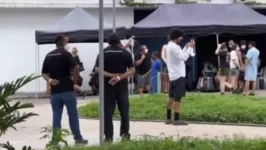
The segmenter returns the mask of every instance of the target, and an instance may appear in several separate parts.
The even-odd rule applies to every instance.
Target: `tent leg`
[[[40,57],[39,48],[39,44],[38,47],[38,56],[37,54],[38,58],[38,75],[40,75]],[[38,96],[39,98],[40,88],[40,78],[38,78]]]
[[[38,44],[36,44],[35,49],[35,66],[36,64],[35,69],[35,74],[38,75],[38,54],[39,48]],[[35,92],[36,96],[35,94],[36,101],[38,98],[38,79],[36,79],[36,85]]]
[[[216,41],[218,47],[219,41],[219,34],[216,33]],[[218,68],[220,68],[220,57],[218,55]]]
[[[112,9],[113,13],[113,33],[117,32],[116,31],[116,0],[113,0],[113,5]]]

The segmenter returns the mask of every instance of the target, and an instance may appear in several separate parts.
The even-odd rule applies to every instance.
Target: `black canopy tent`
[[[243,34],[252,33],[257,33],[266,32],[266,17],[258,13],[252,9],[245,5],[241,3],[235,4],[172,4],[162,5],[150,15],[133,26],[131,32],[138,37],[143,37],[166,36],[170,29],[174,27],[177,27],[181,29],[188,35],[207,35],[217,33]]]
[[[63,34],[66,35],[70,38],[70,42],[73,43],[98,42],[99,19],[95,17],[84,10],[84,9],[78,7],[76,8],[75,8],[64,17],[57,22],[55,24],[48,28],[43,30],[36,30],[35,34],[36,38],[36,43],[39,44],[49,44],[54,43],[55,36],[59,34]],[[111,24],[105,23],[104,26],[105,28],[104,33],[105,37],[103,38],[107,39],[108,35],[113,32],[113,29]],[[125,37],[126,29],[123,27],[118,27],[117,29],[116,27],[116,32],[123,38]]]
[[[87,12],[82,8],[77,7],[73,9],[65,16],[53,25],[46,29],[42,30],[36,30],[35,33],[35,39],[37,44],[36,47],[35,51],[36,59],[36,74],[40,74],[39,61],[40,63],[39,56],[39,45],[46,44],[53,44],[55,41],[55,37],[58,35],[63,34],[69,37],[70,41],[70,43],[81,43],[98,42],[99,36],[99,22],[98,18],[95,17]],[[104,39],[106,40],[109,34],[113,33],[113,28],[111,24],[105,23],[104,24]],[[127,31],[125,27],[118,27],[116,28],[116,32],[122,39],[126,36]],[[36,93],[36,98],[38,98],[38,92],[40,92],[40,79],[36,80]]]

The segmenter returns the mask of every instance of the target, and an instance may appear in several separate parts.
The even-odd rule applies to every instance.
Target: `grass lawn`
[[[217,140],[219,139],[212,140],[208,139],[190,138],[182,138],[178,140],[174,140],[170,138],[168,139],[160,139],[162,140],[155,139],[139,141],[134,141],[123,143],[119,143],[110,145],[106,145],[102,147],[85,147],[67,148],[63,150],[265,150],[266,148],[266,140],[264,139],[257,139],[249,140],[242,138],[229,139]]]
[[[226,95],[222,96],[218,94],[189,93],[182,101],[181,105],[181,118],[188,121],[214,122],[233,123],[243,123],[262,124],[266,124],[266,97],[254,97],[238,95]],[[164,120],[166,116],[167,95],[159,94],[160,95],[148,96],[142,98],[138,97],[134,97],[130,99],[130,115],[131,119],[148,120]],[[80,116],[91,118],[99,118],[99,102],[94,102],[83,106],[79,107],[79,112]],[[119,118],[119,114],[117,110],[116,110],[114,118]]]

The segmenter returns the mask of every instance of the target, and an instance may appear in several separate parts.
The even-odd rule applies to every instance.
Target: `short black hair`
[[[241,40],[240,43],[240,45],[246,45],[248,43],[244,40]]]
[[[235,42],[234,44],[232,44],[231,50],[236,50],[238,46]]]
[[[153,55],[157,57],[158,59],[160,57],[159,53],[157,51],[153,51],[152,54]]]
[[[108,44],[111,45],[119,45],[120,44],[120,40],[119,36],[115,33],[113,33],[109,35],[108,40]]]
[[[184,36],[184,34],[181,30],[176,28],[176,29],[171,30],[170,35],[169,36],[170,40],[175,40],[180,37]]]
[[[57,47],[63,46],[64,40],[65,40],[65,36],[63,35],[58,35],[57,37],[56,35],[55,42]]]
[[[251,46],[256,47],[256,43],[254,41],[250,41],[248,44],[249,45],[253,45]]]

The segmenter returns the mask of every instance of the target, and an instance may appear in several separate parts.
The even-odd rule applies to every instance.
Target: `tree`
[[[11,128],[15,130],[16,130],[15,126],[16,124],[21,123],[25,121],[29,118],[33,116],[37,116],[38,114],[31,112],[20,114],[19,110],[28,108],[32,108],[35,106],[31,103],[22,103],[18,101],[14,103],[9,100],[8,97],[12,95],[19,89],[30,82],[38,78],[40,76],[29,75],[31,76],[24,76],[16,80],[11,82],[7,82],[2,85],[0,85],[0,137],[4,134],[5,134],[8,129]],[[13,146],[9,144],[9,142],[5,143],[7,144],[0,144],[0,147],[10,150],[14,150]],[[30,148],[24,146],[22,150],[29,150],[32,148],[28,147]]]

